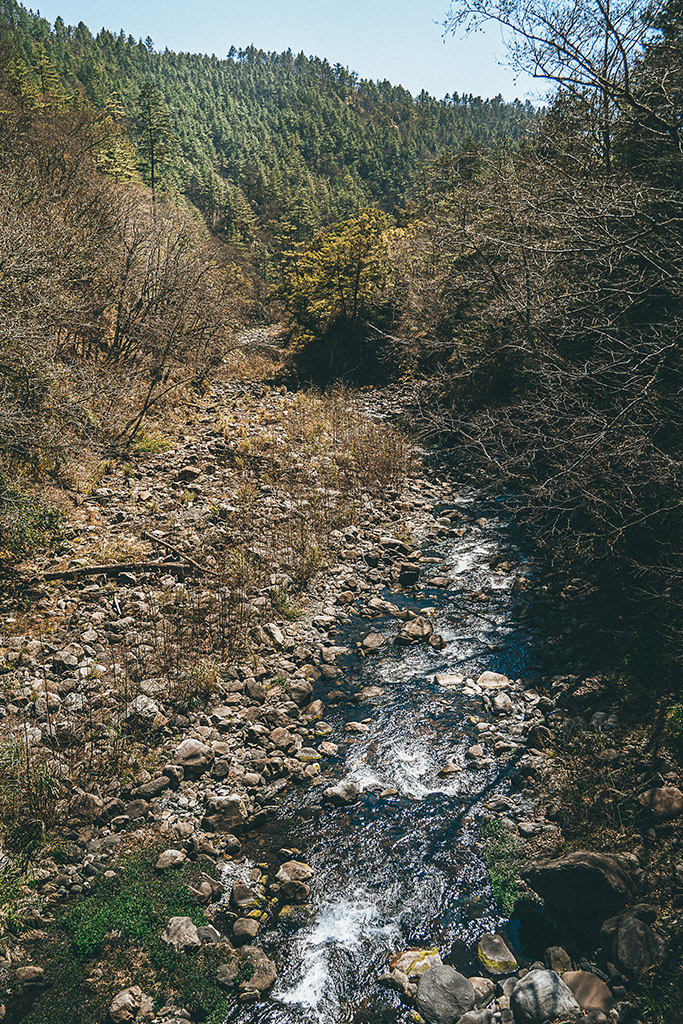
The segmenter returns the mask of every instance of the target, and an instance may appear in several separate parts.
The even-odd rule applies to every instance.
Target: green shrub
[[[60,510],[49,506],[46,502],[23,491],[17,484],[0,473],[0,565],[17,561],[31,554],[39,546],[51,538],[60,534],[65,513]]]
[[[524,857],[521,843],[517,836],[509,831],[501,821],[497,820],[485,824],[482,828],[482,834],[485,842],[484,859],[493,895],[501,911],[507,915],[511,914],[517,901],[521,895],[521,884],[519,876],[519,866]]]

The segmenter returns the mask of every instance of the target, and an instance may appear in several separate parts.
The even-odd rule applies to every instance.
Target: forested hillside
[[[139,42],[122,32],[117,36],[103,29],[96,36],[82,23],[68,28],[59,18],[53,27],[12,0],[3,0],[0,11],[13,43],[12,91],[27,98],[54,82],[101,110],[107,106],[137,144],[137,170],[150,182],[149,138],[144,129],[151,122],[160,150],[156,171],[161,187],[179,189],[202,211],[211,229],[229,239],[251,241],[259,228],[285,240],[310,238],[316,229],[373,202],[388,210],[404,204],[407,188],[418,163],[470,138],[484,144],[504,135],[517,139],[535,116],[532,104],[454,95],[438,101],[423,91],[416,99],[398,85],[363,80],[343,66],[301,53],[267,53],[252,47],[220,57],[155,51],[151,40]],[[107,167],[111,174],[124,179],[136,171],[136,164],[119,158]]]

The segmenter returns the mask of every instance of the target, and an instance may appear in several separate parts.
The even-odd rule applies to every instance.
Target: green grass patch
[[[509,831],[501,821],[495,820],[484,824],[481,831],[485,843],[483,854],[489,880],[494,898],[501,911],[508,916],[512,914],[515,904],[522,894],[522,888],[519,873],[519,867],[524,858],[523,847],[518,837]]]
[[[172,998],[179,1007],[185,1006],[196,1018],[217,1024],[225,1018],[228,998],[215,982],[217,969],[227,956],[225,948],[207,944],[199,951],[178,955],[160,939],[170,917],[188,915],[198,927],[206,923],[203,908],[192,901],[187,886],[202,870],[190,864],[180,869],[157,874],[154,869],[159,849],[138,852],[119,868],[120,878],[108,883],[104,879],[96,881],[91,894],[66,910],[50,938],[48,959],[45,965],[47,986],[37,994],[33,1005],[22,1019],[22,1024],[91,1024],[97,1020],[103,1020],[112,998],[123,985],[137,984],[160,1005]],[[95,985],[89,979],[95,969],[104,972]]]

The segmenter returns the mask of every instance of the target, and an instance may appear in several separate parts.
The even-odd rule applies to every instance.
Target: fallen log
[[[190,573],[191,567],[184,563],[158,562],[138,562],[136,563],[119,563],[104,565],[84,566],[72,569],[49,571],[38,575],[27,581],[32,583],[60,579],[76,579],[82,576],[103,575],[114,577],[124,572],[146,572],[163,571],[173,574]]]

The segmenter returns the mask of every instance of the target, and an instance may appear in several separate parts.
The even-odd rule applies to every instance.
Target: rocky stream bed
[[[228,994],[227,1022],[425,1021],[429,1024],[542,1024],[547,1020],[628,1023],[648,1015],[629,995],[665,959],[679,923],[646,900],[656,880],[675,893],[683,881],[683,864],[652,855],[662,841],[676,851],[683,805],[678,769],[621,738],[619,708],[605,702],[571,643],[572,599],[547,588],[508,515],[505,500],[463,486],[429,453],[409,451],[402,479],[355,490],[343,514],[328,517],[326,564],[295,599],[294,577],[311,548],[289,535],[290,560],[275,557],[272,535],[286,520],[327,511],[323,453],[281,426],[290,397],[283,390],[222,384],[167,450],[113,466],[89,493],[68,495],[68,524],[62,548],[34,563],[20,599],[5,597],[0,648],[3,735],[24,742],[24,754],[63,782],[53,816],[61,839],[36,853],[22,886],[15,920],[4,924],[1,966],[5,1021],[27,1020],[51,983],[49,937],[59,915],[105,883],[120,880],[124,858],[137,848],[156,848],[158,875],[196,868],[190,891],[205,923],[181,915],[169,919],[161,940],[183,960],[213,947],[217,985]],[[556,738],[576,729],[595,738],[596,756],[636,766],[640,841],[631,851],[567,851],[552,781]],[[207,1016],[177,997],[161,1000],[153,977],[112,980],[96,957],[84,965],[85,980],[109,1008],[108,1020],[174,1024]],[[485,861],[488,835],[513,837],[522,866],[522,901],[511,919],[496,903]],[[238,540],[251,572],[227,584],[219,554]],[[225,635],[240,628],[249,646],[235,655]],[[308,490],[319,494],[317,507],[293,500]]]

